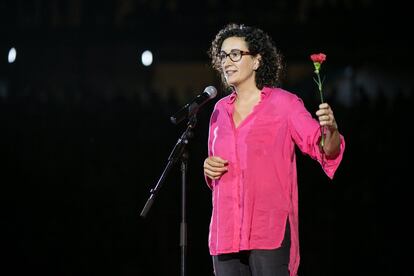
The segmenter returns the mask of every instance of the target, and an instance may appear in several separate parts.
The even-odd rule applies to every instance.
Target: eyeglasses
[[[222,63],[227,59],[225,58],[229,57],[231,61],[236,62],[241,60],[242,56],[247,55],[251,55],[253,54],[247,51],[244,51],[236,49],[232,49],[228,55],[225,51],[221,51],[218,56],[221,63]]]

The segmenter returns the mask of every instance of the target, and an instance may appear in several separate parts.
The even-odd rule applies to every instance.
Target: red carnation
[[[311,60],[315,63],[316,62],[320,64],[322,64],[326,59],[326,55],[322,53],[318,53],[320,54],[313,54],[310,56]]]
[[[321,103],[323,103],[324,102],[322,89],[324,80],[325,79],[321,80],[319,71],[321,67],[321,65],[326,59],[326,55],[322,53],[317,53],[319,54],[314,54],[310,55],[310,57],[313,63],[315,69],[314,71],[315,75],[316,73],[317,79],[314,78],[314,80],[317,85],[320,97]],[[324,131],[322,126],[321,131],[321,139],[320,144],[322,148],[324,144]]]

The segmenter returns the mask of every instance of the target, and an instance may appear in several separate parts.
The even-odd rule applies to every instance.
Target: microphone
[[[203,93],[200,94],[194,99],[189,103],[188,103],[175,114],[174,115],[170,117],[171,122],[175,124],[179,123],[185,119],[194,115],[199,111],[200,107],[210,100],[216,97],[217,93],[217,89],[213,86],[209,86],[204,89]]]

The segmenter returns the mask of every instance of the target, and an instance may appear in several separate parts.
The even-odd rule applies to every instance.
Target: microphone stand
[[[189,142],[189,139],[193,137],[193,130],[197,122],[196,116],[192,115],[189,120],[186,129],[178,140],[168,158],[168,162],[157,183],[154,188],[150,190],[150,196],[141,212],[140,216],[145,218],[155,199],[166,177],[172,166],[179,160],[181,160],[181,180],[182,184],[181,191],[181,212],[180,235],[181,260],[180,269],[180,276],[186,276],[187,237],[186,207],[186,190],[188,159],[188,152],[186,148]]]

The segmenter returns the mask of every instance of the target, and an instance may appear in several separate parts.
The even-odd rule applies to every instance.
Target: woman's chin
[[[236,86],[237,84],[237,82],[233,79],[230,77],[231,78],[226,78],[226,83],[227,81],[228,86]]]

